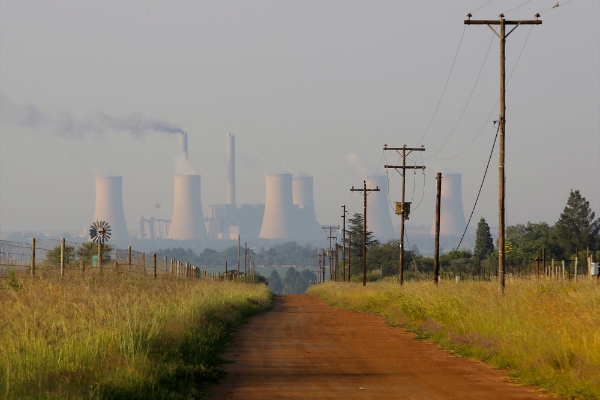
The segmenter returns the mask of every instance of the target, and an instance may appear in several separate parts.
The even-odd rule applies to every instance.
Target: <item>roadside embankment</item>
[[[219,355],[225,348],[233,330],[252,316],[271,307],[272,295],[265,285],[207,281],[160,276],[156,279],[149,276],[136,274],[34,279],[13,277],[0,282],[0,398],[196,398],[202,396],[204,384],[216,381],[223,374],[216,368],[221,362]]]
[[[366,288],[359,284],[327,283],[311,287],[307,293],[320,297],[332,306],[380,315],[390,324],[416,332],[419,338],[430,340],[460,355],[484,361],[495,367],[509,370],[510,376],[521,383],[537,385],[562,396],[586,399],[600,399],[600,285],[585,281],[567,283],[548,281],[540,283],[523,280],[512,280],[507,283],[506,295],[499,295],[496,282],[442,282],[436,287],[430,282],[408,282],[401,287],[394,283],[384,282],[369,283]]]

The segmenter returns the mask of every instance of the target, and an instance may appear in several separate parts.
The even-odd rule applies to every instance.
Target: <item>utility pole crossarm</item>
[[[423,169],[423,170],[427,167],[423,166],[405,166],[399,165],[401,166],[391,165],[384,165],[384,168],[405,169]]]
[[[464,20],[464,25],[500,25],[499,20]],[[505,20],[504,23],[506,25],[541,25],[543,20],[527,20],[515,21]]]

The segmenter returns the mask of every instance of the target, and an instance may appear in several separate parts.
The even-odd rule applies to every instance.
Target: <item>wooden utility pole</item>
[[[342,259],[343,267],[343,281],[346,281],[346,214],[348,214],[348,211],[346,211],[346,205],[342,205],[343,210],[342,219],[343,219],[342,240],[343,247],[342,251],[343,255]]]
[[[329,234],[328,234],[327,238],[329,241],[329,249],[328,253],[330,272],[330,279],[333,280],[337,280],[337,273],[334,269],[333,256],[332,239],[337,239],[337,236],[332,236],[332,232],[335,230],[339,229],[339,225],[338,227],[330,226],[325,226],[321,229],[329,230]]]
[[[347,278],[349,283],[351,280],[351,247],[352,239],[351,234],[348,238],[348,276]]]
[[[399,254],[399,282],[401,286],[403,283],[403,278],[404,240],[404,221],[409,219],[410,209],[410,203],[405,201],[405,176],[407,168],[415,170],[420,169],[424,170],[426,166],[406,166],[406,156],[410,154],[413,151],[425,151],[424,145],[419,148],[409,148],[404,145],[400,148],[389,148],[385,143],[383,150],[391,150],[396,151],[402,156],[402,165],[398,166],[392,165],[383,165],[386,168],[402,169],[402,202],[396,202],[396,214],[400,215],[400,231]]]
[[[505,282],[505,220],[506,216],[505,207],[505,137],[506,111],[505,94],[506,96],[505,50],[506,38],[520,25],[539,25],[543,22],[537,18],[541,15],[535,14],[536,20],[504,20],[504,14],[499,14],[499,20],[471,20],[471,13],[468,13],[468,19],[463,22],[467,25],[488,25],[500,39],[500,104],[499,127],[499,224],[498,247],[498,277],[499,291],[504,294]],[[505,32],[506,25],[515,25],[515,27],[507,33]],[[500,25],[500,32],[493,28],[492,25]]]
[[[244,282],[246,282],[247,270],[248,251],[247,243],[245,243],[244,249],[245,247],[244,265]]]
[[[240,273],[240,268],[241,254],[241,250],[240,246],[241,242],[240,240],[240,236],[238,233],[238,255],[237,270],[238,276]]]
[[[370,192],[381,191],[377,186],[375,189],[368,189],[366,186],[366,180],[363,180],[363,189],[355,189],[354,186],[349,190],[354,191],[359,191],[363,193],[364,200],[363,209],[363,232],[362,255],[362,259],[363,281],[363,286],[366,286],[366,265],[367,251],[366,247],[367,235],[367,197]]]
[[[36,240],[37,239],[33,238],[31,240],[31,258],[30,269],[31,277],[34,278],[35,276],[35,262],[36,244]]]
[[[435,232],[434,255],[434,283],[438,285],[439,279],[439,246],[440,224],[441,196],[442,180],[442,174],[437,172],[437,177],[436,204],[435,227]]]
[[[60,272],[61,276],[64,276],[65,260],[65,238],[61,238],[61,244],[60,267]]]

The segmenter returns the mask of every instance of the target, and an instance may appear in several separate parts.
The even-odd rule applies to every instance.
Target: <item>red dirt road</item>
[[[494,399],[541,399],[541,392],[534,388],[514,385],[507,381],[505,372],[494,370],[482,363],[453,356],[433,344],[414,339],[415,335],[386,325],[382,318],[356,312],[332,308],[319,299],[306,295],[281,295],[276,297],[273,310],[253,318],[248,325],[239,330],[223,358],[234,361],[222,367],[228,374],[224,381],[212,390],[213,398],[234,399]]]

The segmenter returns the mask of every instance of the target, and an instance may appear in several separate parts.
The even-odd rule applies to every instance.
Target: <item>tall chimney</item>
[[[180,240],[205,240],[208,238],[204,222],[201,200],[201,175],[176,175],[174,178],[174,205],[171,226],[169,230],[168,238]]]
[[[295,218],[295,212],[293,203],[292,188],[292,174],[268,174],[266,177],[266,198],[264,216],[259,238],[272,239],[288,239],[292,237],[293,233]]]
[[[112,176],[110,177],[96,177],[96,200],[94,217],[94,221],[101,220],[108,222],[112,230],[111,240],[121,240],[128,239],[129,236],[125,220],[122,198],[122,177],[118,176]]]
[[[227,146],[227,204],[236,204],[235,179],[235,136],[232,132],[228,135]]]
[[[294,237],[305,237],[322,236],[322,232],[317,220],[314,206],[313,185],[313,177],[307,176],[293,177],[293,204],[298,207],[298,214],[296,224],[297,229],[294,232]]]
[[[375,237],[384,239],[395,238],[396,234],[393,227],[390,212],[391,207],[389,202],[388,193],[388,183],[386,175],[371,176],[366,178],[367,187],[372,188],[379,187],[380,192],[371,192],[367,203],[368,219],[367,227],[369,231],[372,231]]]
[[[184,156],[187,161],[188,157],[188,138],[187,133],[184,132],[179,135],[179,139],[180,149]]]
[[[440,234],[445,235],[461,235],[466,227],[466,223],[462,201],[462,174],[444,174],[442,185],[441,200],[440,223]],[[431,234],[435,234],[435,218],[431,230]]]

